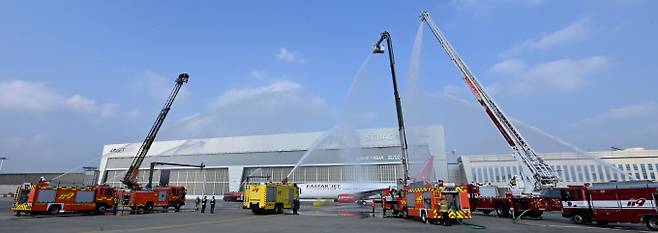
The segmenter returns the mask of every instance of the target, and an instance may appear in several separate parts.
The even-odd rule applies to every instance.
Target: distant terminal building
[[[658,175],[658,150],[649,150],[642,148],[630,148],[622,150],[589,152],[589,154],[614,166],[629,176],[623,175],[595,160],[574,152],[564,153],[544,153],[540,154],[549,165],[556,171],[561,179],[560,186],[615,180],[619,181],[628,180],[628,176],[641,180],[655,180]],[[459,157],[457,164],[451,165],[454,169],[457,165],[462,174],[453,174],[464,182],[485,184],[490,183],[500,186],[506,186],[514,174],[518,174],[520,168],[518,163],[511,154],[493,154],[491,155],[472,155]]]
[[[165,167],[170,170],[170,184],[185,186],[189,195],[223,195],[226,191],[239,191],[241,182],[249,175],[265,175],[276,181],[285,177],[310,147],[326,133],[323,132],[300,133],[229,137],[164,141],[156,141],[152,146],[140,169],[139,179],[141,183],[147,182],[149,164],[154,161],[196,164],[204,163],[207,168],[200,170],[195,168]],[[289,180],[298,183],[344,183],[356,180],[378,183],[395,183],[398,178],[403,176],[400,164],[401,152],[397,128],[379,128],[358,130],[355,136],[343,140],[352,140],[347,145],[357,145],[362,148],[348,148],[332,142],[327,145],[321,145],[302,162],[302,166],[295,170]],[[98,182],[118,186],[142,143],[105,145],[99,168],[100,173]],[[442,126],[430,126],[414,130],[415,144],[411,146],[414,153],[432,155],[434,172],[437,177],[447,177],[447,160],[445,154],[444,135]],[[154,182],[158,183],[159,171],[154,172]]]

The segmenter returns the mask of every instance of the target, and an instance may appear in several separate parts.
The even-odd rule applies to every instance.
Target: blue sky
[[[394,127],[395,123],[387,61],[384,56],[372,56],[355,88],[353,97],[345,97],[358,69],[383,30],[389,30],[393,36],[403,98],[408,94],[408,76],[411,52],[419,25],[418,16],[422,10],[428,10],[469,66],[509,115],[545,130],[587,150],[607,150],[609,146],[658,148],[658,67],[658,18],[653,10],[658,7],[656,1],[467,1],[349,1],[327,2],[290,1],[181,1],[177,3],[156,1],[1,1],[0,20],[0,155],[9,157],[2,172],[45,171],[65,171],[86,163],[96,166],[103,144],[142,141],[179,72],[189,72],[191,79],[177,100],[160,136],[164,139],[189,138],[324,130],[331,128],[347,111],[346,102],[365,112],[365,127]],[[474,102],[459,75],[427,28],[423,29],[419,92],[424,100],[408,104],[410,109],[424,109],[423,122],[444,124],[448,149],[456,149],[461,154],[496,153],[509,151],[481,111],[459,101]],[[540,152],[565,150],[547,139],[521,128]]]

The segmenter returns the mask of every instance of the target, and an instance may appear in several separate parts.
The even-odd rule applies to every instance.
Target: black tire
[[[482,212],[484,215],[488,215],[493,211],[489,210],[482,210]]]
[[[428,222],[428,220],[426,212],[423,211],[421,214],[420,221],[423,223],[427,224]]]
[[[407,209],[403,209],[401,212],[401,217],[407,219],[409,217]]]
[[[150,202],[148,203],[144,206],[144,211],[145,213],[149,213],[153,211],[154,207],[154,204]]]
[[[16,211],[15,216],[21,216],[22,214],[22,212],[20,211]]]
[[[48,209],[48,214],[53,215],[57,215],[61,209],[62,208],[58,205],[51,205]]]
[[[577,213],[573,214],[572,218],[571,218],[574,223],[579,224],[585,225],[586,224],[590,221],[588,221],[588,216],[582,213]]]
[[[658,218],[654,217],[650,217],[652,218],[647,219],[646,224],[647,228],[650,230],[654,231],[658,231]]]
[[[509,217],[509,208],[503,205],[497,205],[495,209],[497,217]]]
[[[275,204],[275,210],[274,208],[275,214],[281,214],[283,213],[283,209],[281,204],[277,204],[276,206]]]
[[[175,212],[179,212],[182,206],[182,204],[180,203],[176,203],[174,206]]]
[[[105,213],[107,209],[106,205],[102,204],[96,206],[96,214],[97,214],[101,215]]]

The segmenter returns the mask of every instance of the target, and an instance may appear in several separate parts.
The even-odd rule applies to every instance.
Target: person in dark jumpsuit
[[[214,214],[215,204],[216,206],[216,201],[214,196],[213,195],[210,201],[210,213],[213,214]]]
[[[205,213],[205,211],[207,204],[207,198],[205,195],[202,200],[201,213]]]

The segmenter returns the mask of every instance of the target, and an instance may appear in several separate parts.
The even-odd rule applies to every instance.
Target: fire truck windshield
[[[565,201],[569,201],[574,200],[574,194],[572,190],[562,190],[561,193],[561,199]]]

